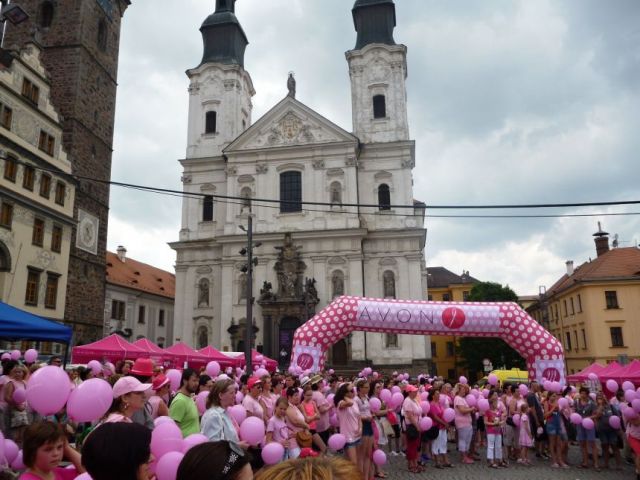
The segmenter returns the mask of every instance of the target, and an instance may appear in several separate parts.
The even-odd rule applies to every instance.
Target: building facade
[[[572,261],[567,261],[567,272],[556,281],[554,285],[541,295],[538,301],[526,310],[564,344],[567,374],[573,374],[594,362],[605,364],[615,360],[621,363],[627,363],[632,359],[640,357],[640,250],[636,247],[610,249],[608,234],[600,229],[595,235],[597,257],[575,268]]]
[[[18,52],[4,52],[0,69],[0,300],[34,314],[57,321],[64,321],[70,251],[72,239],[75,186],[70,162],[63,146],[63,131],[58,114],[51,100],[51,86],[41,58],[41,49],[34,43],[28,43]],[[40,346],[41,353],[60,353],[59,347],[46,343]]]
[[[72,173],[81,177],[77,185],[70,258],[65,319],[74,328],[74,343],[81,344],[96,340],[102,336],[105,299],[106,248],[109,196],[109,184],[105,182],[110,180],[121,19],[130,0],[20,0],[20,5],[29,15],[29,20],[16,26],[7,24],[4,47],[20,46],[34,39],[43,47],[42,60],[50,77],[52,102],[63,118],[63,143],[72,167]]]
[[[107,267],[104,326],[106,335],[117,333],[130,341],[147,338],[161,347],[173,344],[175,279],[175,275],[171,273],[127,257],[125,247],[119,247],[116,253],[107,251],[106,262]]]
[[[202,23],[204,52],[201,64],[187,72],[190,79],[187,158],[182,159],[184,191],[192,195],[184,199],[179,241],[172,244],[177,253],[175,338],[199,348],[209,343],[223,350],[243,350],[246,324],[246,259],[238,252],[247,245],[246,227],[249,214],[253,218],[256,262],[254,288],[256,302],[251,321],[257,347],[267,355],[288,363],[294,330],[335,297],[344,294],[377,297],[423,299],[426,290],[424,205],[412,198],[412,170],[415,164],[415,147],[408,130],[406,94],[406,47],[394,43],[395,7],[392,1],[369,2],[358,0],[352,11],[358,35],[356,47],[346,54],[351,84],[353,111],[353,133],[347,132],[297,99],[293,75],[288,79],[288,95],[253,124],[251,115],[254,86],[243,61],[247,38],[235,14],[233,1],[218,1],[216,11]],[[426,361],[430,357],[428,337],[356,333],[334,346],[331,361],[340,365],[354,359],[389,365]],[[410,209],[397,209],[396,205],[411,205]],[[310,206],[301,202],[319,202]]]

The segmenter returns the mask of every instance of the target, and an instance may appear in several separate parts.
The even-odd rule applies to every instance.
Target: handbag
[[[440,430],[438,426],[434,425],[429,429],[425,432],[425,435],[428,440],[434,440],[438,438]]]
[[[26,410],[19,410],[15,409],[11,411],[10,420],[10,428],[15,428],[24,426],[29,425],[29,421],[28,414]]]
[[[296,441],[298,445],[301,449],[304,448],[311,448],[312,444],[312,434],[307,431],[303,430],[296,433]]]
[[[420,435],[420,434],[416,426],[412,424],[409,424],[406,429],[406,433],[407,437],[409,440],[413,440],[417,439]]]
[[[512,416],[508,416],[506,419],[506,424],[512,427],[516,427],[516,426],[513,420]]]

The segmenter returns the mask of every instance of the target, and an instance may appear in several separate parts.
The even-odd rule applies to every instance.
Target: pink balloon
[[[160,439],[167,438],[182,439],[182,433],[179,427],[173,422],[164,422],[155,426],[154,430],[152,432],[151,446],[153,447],[154,442]]]
[[[260,377],[260,378],[264,376],[269,375],[269,373],[266,369],[262,368],[259,368],[255,373],[256,376]]]
[[[488,400],[484,399],[479,399],[477,405],[480,412],[483,413],[489,410],[490,406]]]
[[[391,392],[394,393],[401,393],[401,388],[399,386],[395,385],[391,388]]]
[[[465,398],[466,401],[469,406],[472,407],[476,406],[477,402],[477,400],[475,396],[471,394],[468,394]]]
[[[528,386],[524,384],[520,384],[518,387],[519,391],[519,393],[523,396],[527,395],[529,391]]]
[[[93,480],[91,476],[86,472],[82,474],[81,474],[74,479],[76,480]]]
[[[69,417],[76,422],[92,422],[101,418],[108,410],[111,406],[113,401],[113,391],[111,385],[103,379],[97,378],[93,378],[80,383],[71,393],[67,405],[67,412]]]
[[[392,396],[392,392],[388,389],[382,389],[380,393],[380,398],[383,402],[388,403],[389,403]]]
[[[429,402],[425,401],[421,401],[420,403],[420,407],[421,405],[423,415],[427,415],[428,414],[430,410],[430,406]]]
[[[512,417],[513,422],[516,427],[519,427],[521,422],[521,418],[520,414],[514,414]]]
[[[423,401],[428,401],[428,392],[421,392],[420,395],[420,399]]]
[[[327,400],[333,407],[334,405],[334,399],[335,395],[331,393],[332,394],[327,395]]]
[[[4,352],[0,357],[1,360],[10,360],[11,358],[11,354],[8,352]]]
[[[244,394],[240,391],[239,390],[236,394],[235,399],[236,404],[241,404],[244,398]]]
[[[443,413],[443,417],[442,418],[446,421],[444,422],[449,422],[453,421],[455,417],[455,413],[454,409],[450,408],[446,408]]]
[[[467,385],[466,384],[468,383],[468,379],[464,376],[460,376],[459,379],[459,383]]]
[[[552,382],[550,387],[551,391],[558,393],[560,393],[562,389],[562,387],[560,383],[556,381]]]
[[[18,350],[12,350],[10,354],[12,360],[19,360],[21,356],[21,352]]]
[[[329,369],[328,372],[329,375],[332,375],[336,372],[332,369]]]
[[[200,433],[196,433],[188,436],[183,440],[183,453],[185,453],[191,448],[197,445],[208,442],[210,440],[206,436]]]
[[[622,385],[622,389],[625,391],[630,390],[635,390],[635,388],[634,384],[630,381],[624,381]]]
[[[572,424],[578,425],[582,423],[582,418],[579,414],[575,412],[570,415],[570,420]]]
[[[419,424],[421,432],[422,431],[426,431],[433,427],[433,422],[431,418],[425,416],[420,419]]]
[[[618,390],[618,384],[615,380],[611,379],[610,379],[606,381],[606,387],[609,392],[614,393]]]
[[[181,377],[182,375],[180,371],[175,369],[170,369],[166,372],[166,376],[170,379],[171,389],[171,390],[175,392],[175,391],[179,390],[181,383]]]
[[[94,375],[98,375],[102,370],[102,365],[99,361],[95,360],[92,360],[88,362],[87,367],[91,370]]]
[[[27,383],[26,392],[27,400],[32,409],[45,416],[49,416],[58,412],[63,408],[69,397],[71,390],[71,385],[67,373],[61,368],[54,366],[45,366],[35,371]]]
[[[330,425],[334,427],[338,427],[339,425],[339,420],[336,413],[335,415],[335,413],[330,416]]]
[[[264,360],[264,356],[260,354],[259,354],[255,356],[255,362],[259,364],[261,362]]]
[[[178,452],[182,453],[184,448],[184,440],[181,438],[156,438],[154,442],[152,437],[151,448],[153,455],[157,458],[161,458],[167,454],[173,452]]]
[[[246,418],[247,414],[246,410],[245,409],[242,405],[236,405],[229,407],[227,410],[229,414],[233,417],[238,425],[241,425]]]
[[[15,403],[20,404],[26,401],[26,391],[23,387],[19,387],[14,390],[13,399]]]
[[[488,383],[493,386],[497,385],[498,381],[498,377],[494,374],[490,374],[488,377]]]
[[[170,452],[160,458],[157,463],[156,470],[156,475],[158,480],[174,480],[176,479],[178,467],[184,456],[182,452]]]
[[[38,354],[37,350],[33,349],[29,349],[25,352],[24,356],[25,362],[30,363],[31,363],[35,362],[38,356]]]
[[[369,401],[369,405],[372,412],[376,413],[377,412],[381,409],[381,402],[378,398],[372,397]]]
[[[630,403],[636,398],[636,392],[633,388],[632,390],[626,390],[624,393],[624,397],[627,402]]]
[[[640,413],[640,400],[639,398],[635,398],[631,403],[631,406],[636,413]]]
[[[619,417],[615,415],[614,415],[609,418],[609,425],[614,429],[619,429],[621,425],[621,421]]]
[[[623,415],[626,421],[627,420],[633,419],[638,417],[638,415],[635,410],[631,407],[627,407],[629,406],[623,408]]]
[[[265,434],[265,426],[263,421],[256,417],[249,417],[244,420],[240,426],[240,438],[245,441],[251,445],[256,445],[260,443],[264,438]]]
[[[4,439],[4,456],[7,462],[10,464],[16,459],[18,455],[20,450],[17,444],[13,440],[9,439]]]
[[[263,460],[266,465],[274,465],[282,461],[284,456],[284,447],[279,443],[275,442],[271,442],[263,447],[261,455]]]
[[[386,464],[387,460],[387,458],[385,452],[380,449],[378,449],[373,452],[372,456],[374,464],[380,466]]]
[[[483,389],[481,393],[482,393],[482,396],[486,399],[488,399],[490,392],[491,391],[487,389]]]
[[[199,415],[203,415],[206,410],[206,402],[208,395],[209,397],[209,393],[208,391],[199,392],[195,399],[195,402],[198,409]]]
[[[164,423],[171,423],[175,425],[175,421],[170,417],[166,416],[159,416],[161,417],[157,417],[154,421],[154,426],[156,427]]]
[[[582,421],[582,425],[586,430],[590,430],[594,429],[595,426],[593,420],[590,418],[584,418]]]
[[[401,405],[404,401],[404,396],[399,392],[395,392],[397,393],[393,393],[392,397],[390,402],[389,402],[392,407],[392,408],[396,408]]]
[[[220,372],[220,368],[221,370],[220,364],[216,361],[212,361],[207,364],[206,369],[206,373],[211,377],[217,377]]]
[[[342,434],[334,434],[329,437],[328,442],[329,449],[334,452],[336,452],[344,448],[346,441],[346,437]]]
[[[567,399],[568,398],[563,397],[558,400],[558,406],[562,409],[567,408],[569,403]]]
[[[23,452],[24,451],[20,450],[17,455],[15,459],[11,463],[11,468],[14,470],[24,470],[26,467],[23,462]]]
[[[588,379],[592,381],[596,381],[598,380],[598,376],[597,374],[592,372],[588,374]]]

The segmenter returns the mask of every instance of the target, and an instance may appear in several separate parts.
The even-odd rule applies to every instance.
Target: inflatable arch
[[[530,380],[546,380],[564,383],[565,379],[563,348],[561,342],[552,335],[515,303],[467,302],[445,302],[380,299],[346,296],[340,296],[295,331],[293,343],[291,365],[299,367],[302,371],[318,371],[324,368],[326,351],[335,343],[354,331],[423,335],[449,335],[477,337],[497,337],[502,339],[526,359]]]

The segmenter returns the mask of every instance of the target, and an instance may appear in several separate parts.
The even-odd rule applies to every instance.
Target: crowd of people
[[[208,368],[181,370],[178,384],[149,359],[102,364],[100,369],[80,367],[69,372],[69,381],[75,388],[93,378],[101,378],[110,383],[114,400],[101,417],[88,422],[75,422],[64,408],[53,415],[43,415],[31,408],[24,393],[31,375],[41,366],[4,359],[0,384],[1,429],[5,438],[3,463],[21,473],[21,479],[72,479],[84,473],[94,480],[109,479],[162,480],[227,479],[236,480],[257,479],[358,478],[386,478],[384,467],[387,456],[405,457],[408,472],[419,473],[428,468],[443,469],[474,463],[493,469],[530,466],[533,462],[547,462],[549,468],[622,469],[623,460],[635,458],[636,472],[640,472],[640,403],[634,391],[590,391],[587,387],[545,388],[539,383],[472,386],[462,377],[454,385],[439,377],[378,374],[366,368],[357,378],[342,377],[331,371],[304,375],[269,373],[259,367],[252,376],[234,368],[215,376],[207,374]],[[567,454],[571,443],[579,445],[582,462],[570,466]],[[164,438],[173,427],[181,439]],[[53,357],[51,365],[60,367],[61,359]],[[324,471],[328,476],[314,476],[313,471]]]

